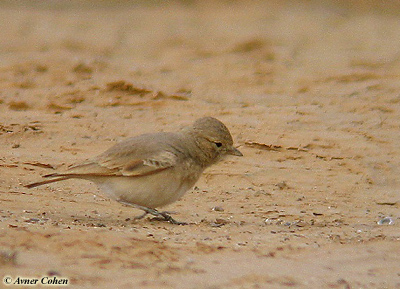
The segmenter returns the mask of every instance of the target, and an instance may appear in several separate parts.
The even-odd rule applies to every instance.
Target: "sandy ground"
[[[400,7],[397,1],[353,1],[186,1],[169,3],[108,1],[93,2],[85,1],[0,1],[0,10],[0,274],[2,278],[54,276],[68,278],[72,288],[400,288],[400,201],[399,190],[400,132]],[[41,175],[94,156],[127,137],[147,132],[175,130],[204,115],[212,115],[227,123],[244,158],[231,157],[207,170],[194,189],[166,210],[176,212],[173,217],[191,223],[184,227],[151,219],[131,220],[140,212],[96,195],[98,189],[89,182],[73,180],[28,190],[23,185],[40,179]],[[377,224],[385,217],[391,217],[392,223]]]

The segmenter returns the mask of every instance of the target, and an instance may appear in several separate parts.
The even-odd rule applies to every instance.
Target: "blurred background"
[[[0,269],[12,276],[42,276],[50,273],[71,278],[75,288],[399,288],[399,251],[400,75],[400,1],[282,1],[53,1],[0,1]],[[229,159],[207,170],[194,189],[166,210],[180,213],[176,219],[190,222],[189,226],[172,226],[149,219],[133,222],[132,218],[137,212],[95,195],[98,189],[89,182],[71,181],[31,190],[21,187],[56,169],[95,156],[119,141],[141,133],[175,130],[205,115],[212,115],[225,123],[232,133],[235,143],[244,154],[243,158]]]

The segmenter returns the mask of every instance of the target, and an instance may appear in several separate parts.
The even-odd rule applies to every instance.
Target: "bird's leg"
[[[148,212],[145,212],[142,214],[134,217],[135,220],[139,220],[143,218],[147,215],[148,215]]]
[[[147,215],[148,214],[150,214],[158,218],[162,218],[164,220],[169,222],[173,224],[181,225],[185,225],[188,223],[177,221],[170,216],[168,212],[162,211],[164,212],[159,212],[158,210],[142,206],[134,204],[129,203],[121,200],[119,200],[119,202],[125,205],[133,207],[144,211],[145,212],[141,215],[134,217],[134,219],[141,219]]]

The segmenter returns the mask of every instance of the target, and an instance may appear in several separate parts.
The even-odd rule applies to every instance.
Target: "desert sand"
[[[178,1],[171,2],[144,1],[0,1],[0,8],[0,277],[0,287],[5,287],[4,279],[54,277],[68,279],[72,288],[400,288],[400,167],[400,4],[396,1]],[[142,133],[176,130],[202,116],[214,116],[227,124],[244,158],[230,157],[205,171],[199,182],[179,201],[165,208],[178,220],[189,222],[184,227],[152,219],[133,220],[141,212],[102,197],[93,183],[80,180],[71,180],[32,189],[23,186],[55,171],[97,155],[117,142]]]

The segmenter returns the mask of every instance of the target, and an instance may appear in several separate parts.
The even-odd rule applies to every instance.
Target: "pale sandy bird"
[[[96,183],[104,195],[123,204],[143,210],[145,214],[135,217],[139,220],[149,213],[175,224],[185,224],[175,220],[166,212],[161,212],[156,209],[174,202],[184,195],[184,193],[194,186],[204,169],[217,162],[227,155],[243,156],[241,152],[233,146],[232,136],[226,126],[218,120],[212,117],[204,117],[195,121],[193,125],[186,127],[178,132],[163,132],[140,135],[126,140],[115,145],[98,156],[82,163],[71,167],[65,172],[49,174],[42,177],[51,179],[26,185],[27,189],[50,183],[75,178],[88,180]]]

